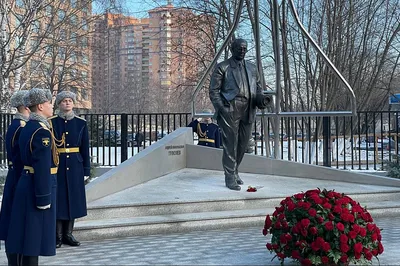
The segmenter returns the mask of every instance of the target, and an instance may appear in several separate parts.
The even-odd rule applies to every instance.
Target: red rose
[[[296,206],[293,202],[289,202],[287,205],[288,209],[288,211],[293,211],[296,207]]]
[[[361,237],[365,237],[367,232],[365,228],[361,227],[360,226],[360,230],[359,233]]]
[[[302,236],[306,237],[308,234],[308,232],[306,228],[301,228],[300,232]]]
[[[374,242],[378,239],[378,235],[375,233],[374,232],[371,236],[371,240]]]
[[[335,216],[331,213],[328,214],[328,219],[332,221],[334,220]]]
[[[286,229],[289,227],[287,221],[282,221],[282,226],[285,230]]]
[[[354,244],[353,248],[355,253],[361,253],[363,249],[363,247],[362,243],[356,242],[358,243]]]
[[[317,213],[318,212],[314,209],[312,208],[308,210],[308,213],[311,217],[315,217]]]
[[[384,250],[383,246],[381,242],[379,242],[378,245],[378,253],[381,254],[382,254]]]
[[[264,228],[262,231],[262,232],[265,237],[268,233],[268,230]]]
[[[272,223],[272,222],[269,215],[267,215],[265,221],[265,223],[264,228],[268,228],[267,229],[271,227]]]
[[[311,243],[311,249],[314,251],[318,251],[320,249],[320,245],[315,241]]]
[[[311,235],[315,235],[319,232],[318,231],[316,227],[313,227],[309,228],[309,231]]]
[[[326,230],[330,231],[333,230],[334,227],[332,222],[330,221],[326,223],[325,222],[325,226]]]
[[[340,259],[341,262],[346,263],[347,263],[348,259],[348,256],[346,254],[342,254],[341,258]]]
[[[348,238],[345,234],[341,234],[340,237],[340,243],[347,243],[348,242]]]
[[[368,223],[366,227],[368,231],[373,232],[375,228],[375,224]]]
[[[301,220],[301,225],[306,228],[309,226],[310,222],[310,220],[306,218]]]
[[[308,202],[304,202],[302,207],[304,207],[302,208],[306,210],[310,209],[311,205],[312,204]]]
[[[310,259],[304,259],[301,261],[301,265],[304,266],[312,266],[312,263]]]
[[[340,205],[335,205],[333,209],[333,212],[339,214],[342,212],[342,209]]]
[[[324,218],[322,216],[318,216],[317,219],[318,223],[322,224],[324,222]]]
[[[340,246],[340,251],[344,253],[347,253],[350,249],[349,245],[348,245],[345,243],[341,243]]]
[[[281,253],[277,253],[277,255],[279,258],[284,259],[286,257],[285,254]]]
[[[355,219],[354,215],[351,214],[347,214],[347,218],[349,222],[354,223]]]
[[[281,228],[281,223],[278,221],[277,221],[274,226],[274,228],[279,229]]]
[[[300,259],[301,258],[300,253],[298,250],[293,250],[291,253],[291,257],[294,259]]]
[[[272,250],[273,248],[273,247],[271,243],[267,243],[266,246],[268,250]]]
[[[329,263],[329,258],[326,256],[322,256],[321,259],[322,264],[326,265],[327,264]]]
[[[329,209],[330,210],[332,206],[330,206],[332,205],[328,203],[324,203],[323,206],[325,209]]]
[[[354,224],[352,227],[355,232],[359,233],[360,231],[360,226],[358,224]]]
[[[372,254],[369,250],[368,252],[364,252],[364,255],[367,260],[371,260],[372,258]]]
[[[292,240],[292,235],[290,234],[285,234],[285,236],[284,234],[285,238],[288,242]]]
[[[353,231],[350,231],[348,234],[349,238],[351,239],[355,239],[357,236],[357,232]]]
[[[312,190],[309,190],[305,192],[306,196],[309,196],[313,194],[318,194],[316,195],[320,194],[321,190],[320,192],[320,189],[316,189]]]
[[[294,197],[298,200],[302,199],[304,197],[304,193],[297,193],[299,194],[295,194]]]
[[[372,250],[371,252],[373,256],[377,256],[378,254],[378,250],[376,249]]]
[[[283,235],[280,235],[280,243],[283,244],[287,244],[287,238],[286,240],[285,235],[281,234]]]
[[[277,244],[272,244],[272,248],[275,250],[279,248],[279,245]]]
[[[344,231],[344,227],[345,228],[343,224],[339,222],[339,223],[336,224],[337,229],[340,231]]]
[[[309,197],[315,204],[322,204],[322,200],[318,194],[314,194]]]
[[[322,246],[322,250],[326,252],[328,252],[331,248],[330,244],[328,242],[324,242]]]
[[[361,253],[359,253],[355,252],[354,255],[355,259],[360,259],[361,257]]]

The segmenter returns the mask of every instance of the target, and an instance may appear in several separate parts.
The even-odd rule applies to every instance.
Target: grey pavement
[[[264,247],[271,238],[263,236],[260,228],[250,227],[252,228],[231,228],[226,230],[194,231],[189,233],[160,235],[139,236],[97,241],[86,241],[79,247],[63,247],[57,250],[57,255],[52,257],[40,257],[40,265],[153,265],[157,264],[170,265],[280,265],[277,259],[271,261],[273,255]],[[380,265],[400,265],[400,253],[397,246],[400,241],[400,226],[397,218],[378,218],[374,221],[382,230],[382,240],[385,250],[383,254],[379,256]],[[5,253],[0,253],[0,265],[6,265]],[[287,261],[284,265],[295,265],[292,261]],[[379,265],[378,261],[374,260],[372,265]]]

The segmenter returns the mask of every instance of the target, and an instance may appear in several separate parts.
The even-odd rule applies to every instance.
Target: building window
[[[76,8],[77,6],[77,0],[70,0],[71,6],[71,7]]]
[[[65,18],[65,11],[63,10],[58,10],[58,20],[61,21]]]
[[[71,14],[70,20],[71,24],[75,26],[78,24],[78,18],[74,13],[72,16]]]
[[[88,30],[88,24],[86,19],[82,19],[82,29],[84,30]]]
[[[84,88],[82,88],[81,91],[81,98],[86,101],[89,100],[88,90]]]
[[[82,46],[86,48],[88,45],[88,41],[87,37],[82,37],[81,41],[82,45]]]
[[[86,65],[89,64],[89,60],[87,55],[82,55],[82,63]]]
[[[81,75],[83,80],[86,81],[87,79],[88,73],[85,71],[81,71]]]
[[[24,5],[24,1],[22,0],[16,0],[16,6],[19,7],[23,7]]]

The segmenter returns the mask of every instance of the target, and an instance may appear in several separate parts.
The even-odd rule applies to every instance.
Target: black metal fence
[[[299,117],[281,118],[281,126],[278,138],[281,152],[281,159],[310,164],[322,165],[345,169],[382,169],[386,161],[398,160],[397,156],[400,147],[398,118],[400,114],[396,111],[384,111],[380,112],[359,112],[356,117]],[[168,114],[86,114],[82,115],[87,121],[91,145],[90,150],[93,162],[98,165],[107,166],[115,166],[139,152],[178,128],[188,125],[192,116],[188,113],[170,113]],[[265,118],[266,130],[259,116],[257,117],[252,136],[255,144],[253,154],[260,155],[274,154],[272,149],[276,138],[272,130],[272,118]],[[4,139],[7,128],[14,116],[10,114],[0,114],[1,135],[0,148],[0,163],[6,165],[6,153]],[[197,142],[197,135],[193,139]]]

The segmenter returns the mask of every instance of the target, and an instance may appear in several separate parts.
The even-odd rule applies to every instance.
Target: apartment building
[[[171,3],[148,11],[148,18],[139,19],[124,15],[107,13],[95,22],[92,72],[93,82],[93,111],[98,113],[145,112],[175,111],[171,104],[176,98],[183,86],[190,86],[194,89],[195,81],[189,79],[200,71],[200,63],[193,59],[190,49],[185,48],[190,43],[192,50],[194,46],[203,50],[204,46],[196,44],[202,38],[198,33],[186,27],[179,22],[184,17],[195,16],[191,11],[181,8],[175,8]],[[209,53],[204,53],[205,57],[210,57]]]

